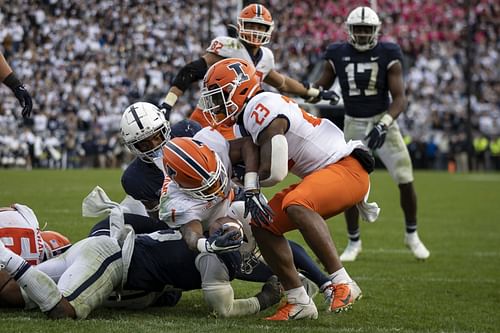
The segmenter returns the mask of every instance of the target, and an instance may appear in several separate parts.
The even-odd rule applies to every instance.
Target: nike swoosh
[[[349,292],[349,294],[345,297],[347,298],[341,299],[341,302],[345,305],[347,305],[348,304],[351,297],[351,292]]]
[[[380,57],[371,57],[371,59],[370,57],[371,61],[375,61]]]
[[[293,320],[294,319],[305,309],[303,308],[301,308],[298,312],[293,315],[289,315],[288,317]]]

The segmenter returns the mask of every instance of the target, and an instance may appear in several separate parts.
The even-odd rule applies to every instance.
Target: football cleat
[[[265,318],[266,320],[275,321],[297,320],[302,319],[318,319],[318,312],[316,307],[311,297],[308,304],[302,304],[298,303],[294,304],[286,302],[278,308],[277,312],[272,316]]]
[[[332,292],[331,295],[332,296],[330,300],[328,300],[330,304],[329,305],[328,311],[338,313],[349,310],[354,302],[362,298],[362,294],[361,290],[355,281],[352,281],[348,283],[331,284],[328,288],[330,288]]]
[[[362,245],[361,240],[355,241],[353,241],[349,240],[348,244],[344,251],[343,252],[340,257],[341,262],[350,262],[355,261],[357,257],[362,250]]]
[[[416,231],[412,233],[407,233],[406,232],[404,241],[405,245],[409,248],[415,257],[420,260],[424,260],[428,258],[430,256],[430,252],[428,250],[419,238],[417,233]]]
[[[277,276],[273,275],[266,282],[262,287],[261,291],[255,295],[259,303],[260,307],[260,311],[261,311],[279,302],[281,298],[282,294],[282,289],[281,285],[278,280]]]

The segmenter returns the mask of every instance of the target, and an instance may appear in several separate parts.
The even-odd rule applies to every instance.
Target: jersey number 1
[[[349,87],[349,96],[356,96],[361,94],[361,90],[356,85],[355,77],[355,73],[363,73],[367,70],[371,72],[369,82],[367,89],[363,90],[363,96],[372,96],[377,94],[377,90],[375,87],[377,78],[378,70],[378,62],[370,62],[368,63],[352,63],[348,64],[345,68],[347,75]]]

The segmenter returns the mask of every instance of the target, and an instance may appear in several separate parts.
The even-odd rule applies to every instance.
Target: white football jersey
[[[37,219],[33,211],[27,206],[19,204],[14,204],[14,210],[7,208],[0,208],[0,240],[12,251],[19,255],[28,262],[33,265],[37,265],[42,261],[44,252],[43,249],[43,242]]]
[[[219,198],[209,201],[194,198],[180,189],[176,183],[166,178],[162,191],[160,202],[159,218],[166,223],[171,228],[179,228],[190,221],[197,220],[201,221],[205,231],[207,230],[210,222],[227,215],[232,196],[231,191],[231,182],[228,180],[227,190],[228,198]],[[229,144],[220,133],[209,127],[205,127],[192,138],[204,143],[217,153],[223,164],[226,169],[229,178],[231,174],[231,164],[229,156]]]
[[[261,81],[268,75],[270,71],[274,69],[275,65],[274,56],[272,52],[269,48],[262,46],[260,47],[260,51],[255,59],[251,56],[246,48],[241,41],[237,38],[228,37],[224,36],[225,37],[215,37],[206,51],[212,53],[216,54],[225,58],[236,58],[245,60],[253,64]]]
[[[326,119],[318,118],[301,109],[295,101],[285,96],[269,92],[262,92],[251,98],[243,112],[243,120],[244,128],[256,144],[259,133],[278,117],[289,119],[289,128],[285,135],[288,145],[288,164],[290,172],[302,178],[308,174],[338,161],[346,156],[350,155],[353,149],[364,146],[360,140],[345,142],[343,132],[334,124]]]

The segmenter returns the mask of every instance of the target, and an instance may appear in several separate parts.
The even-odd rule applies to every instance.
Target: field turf
[[[372,176],[372,200],[377,201],[382,209],[380,219],[373,224],[361,223],[363,251],[356,262],[344,265],[363,290],[364,298],[355,304],[351,312],[337,315],[327,313],[321,294],[314,298],[320,312],[319,320],[275,323],[264,321],[263,317],[273,313],[274,308],[252,317],[224,320],[211,317],[199,291],[185,293],[175,308],[153,308],[142,311],[115,311],[100,308],[84,321],[48,321],[42,313],[0,309],[0,332],[21,332],[25,333],[46,332],[56,333],[83,332],[218,332],[279,332],[500,332],[500,174],[467,174],[463,175],[432,172],[417,172],[415,181],[419,202],[419,234],[431,252],[431,257],[425,262],[416,261],[403,244],[403,219],[397,189],[385,171],[377,170]],[[98,219],[81,218],[81,200],[96,185],[100,185],[114,201],[120,201],[124,195],[120,185],[120,170],[20,171],[0,170],[0,207],[15,202],[26,203],[36,211],[41,226],[64,233],[74,242],[84,237]],[[345,224],[342,215],[328,221],[331,232],[340,252],[346,244]],[[236,297],[247,297],[257,293],[260,284],[234,281]],[[292,232],[286,236],[305,244],[299,234]],[[265,192],[269,196],[280,188],[276,187]],[[289,176],[287,184],[297,180]]]

